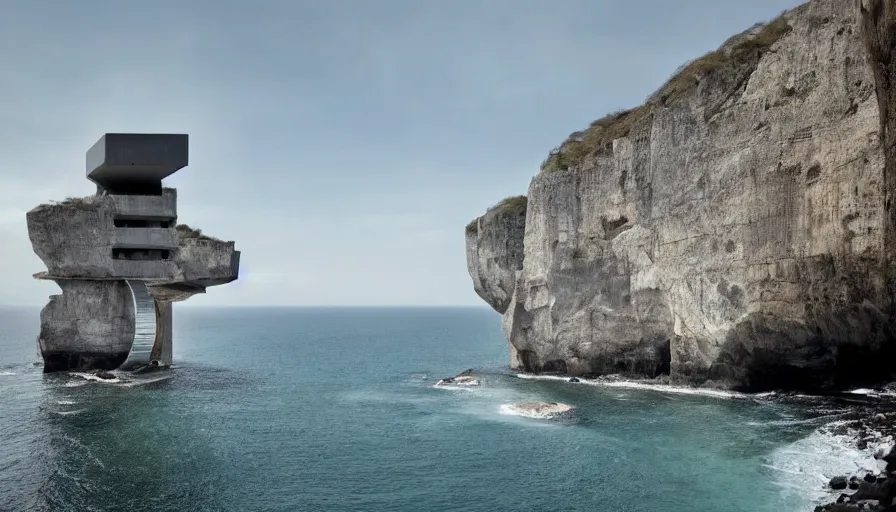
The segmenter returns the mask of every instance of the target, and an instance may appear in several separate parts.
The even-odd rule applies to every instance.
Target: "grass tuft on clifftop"
[[[525,216],[527,208],[527,196],[522,195],[505,198],[495,205],[488,209],[486,215],[513,216]],[[478,226],[479,220],[483,217],[478,217],[466,225],[465,231],[467,235],[473,235],[478,233]]]
[[[588,158],[611,149],[613,140],[629,136],[633,128],[649,122],[653,107],[669,107],[674,105],[699,85],[703,79],[714,73],[732,72],[740,64],[751,58],[759,58],[792,29],[786,18],[782,16],[762,26],[755,35],[732,38],[733,44],[727,44],[681,67],[644,105],[628,110],[615,112],[593,122],[586,130],[572,134],[562,145],[554,149],[541,166],[542,172],[554,172],[580,168]]]
[[[88,211],[95,210],[97,207],[95,201],[93,201],[93,196],[89,196],[81,198],[69,197],[61,201],[52,200],[37,207],[36,209],[41,209],[51,207],[57,207],[61,206],[81,210]]]
[[[175,228],[175,232],[179,238],[186,239],[192,238],[202,240],[217,240],[216,238],[206,235],[202,233],[201,229],[193,228],[186,224],[178,224]]]
[[[465,233],[468,235],[474,235],[478,233],[478,222],[481,217],[477,217],[467,224],[465,228]]]
[[[527,205],[527,197],[524,195],[519,195],[506,198],[488,210],[503,215],[523,215],[526,213]]]

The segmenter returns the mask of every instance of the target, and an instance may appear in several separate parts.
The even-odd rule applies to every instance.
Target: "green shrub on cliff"
[[[667,107],[674,105],[698,86],[703,79],[713,73],[732,72],[741,64],[753,58],[757,61],[771,46],[792,29],[784,15],[762,26],[756,34],[738,39],[729,47],[727,43],[721,48],[683,66],[642,106],[610,114],[592,123],[586,131],[574,133],[559,147],[554,149],[540,167],[543,172],[564,171],[581,167],[586,159],[609,150],[613,140],[628,136],[634,128],[647,124],[650,119],[652,108],[656,106]]]

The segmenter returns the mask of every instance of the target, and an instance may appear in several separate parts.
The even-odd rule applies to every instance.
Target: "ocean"
[[[820,399],[711,393],[626,383],[575,384],[552,378],[528,378],[511,373],[499,316],[487,308],[328,309],[175,307],[175,366],[169,371],[100,383],[86,374],[42,374],[35,345],[39,308],[0,308],[0,511],[478,511],[747,512],[812,510],[816,502],[832,496],[824,489],[828,479],[874,461],[827,428],[845,413],[842,407]],[[533,400],[568,403],[576,409],[558,421],[511,415],[506,405]],[[433,388],[437,380],[470,368],[481,376],[482,386],[474,389]]]

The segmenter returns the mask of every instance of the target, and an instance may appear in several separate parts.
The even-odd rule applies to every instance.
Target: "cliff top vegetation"
[[[489,209],[486,214],[513,216],[525,215],[527,208],[527,196],[523,195],[507,197]],[[481,217],[477,217],[467,225],[465,230],[467,234],[474,234],[478,232],[478,223]]]
[[[684,65],[643,105],[627,110],[615,112],[593,122],[586,130],[574,133],[560,146],[553,150],[540,167],[543,172],[563,171],[580,168],[587,158],[605,151],[611,147],[613,140],[626,137],[636,128],[649,122],[653,107],[672,107],[693,90],[707,77],[716,73],[727,73],[737,69],[738,65],[752,58],[758,59],[792,29],[783,13],[776,19],[766,24],[757,26],[740,35],[730,39],[718,49]],[[756,31],[751,35],[746,34]]]
[[[219,240],[215,238],[202,233],[201,229],[193,228],[186,224],[179,224],[175,226],[175,230],[178,237],[184,239],[188,239],[192,238],[202,240]]]

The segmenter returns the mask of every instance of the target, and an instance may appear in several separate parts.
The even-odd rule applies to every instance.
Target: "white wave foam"
[[[742,393],[704,388],[698,388],[660,384],[655,384],[640,382],[619,380],[585,379],[579,378],[578,386],[582,384],[589,385],[618,388],[631,389],[690,395],[710,396],[720,398],[748,398],[760,396],[761,395],[749,395]],[[522,379],[539,380],[551,380],[569,382],[569,377],[523,374],[518,374],[515,376]],[[771,396],[771,394],[761,394],[764,396]]]
[[[64,387],[80,387],[85,385],[88,383],[85,381],[71,381],[64,384]]]
[[[112,384],[121,383],[123,380],[116,376],[115,378],[111,379],[105,379],[101,378],[96,375],[88,373],[73,372],[69,372],[69,375],[79,377],[84,379],[88,381],[101,382],[99,383]]]
[[[565,404],[503,404],[498,408],[501,414],[517,416],[536,419],[552,419],[575,408]]]
[[[149,378],[140,378],[132,380],[127,381],[123,381],[122,387],[132,387],[149,384],[153,383],[168,380],[174,376],[166,373],[157,377]]]
[[[15,376],[16,374],[15,372],[5,371],[0,371],[0,376]]]
[[[480,388],[477,386],[468,386],[446,385],[445,384],[439,385],[438,383],[431,386],[429,386],[435,389],[447,390],[454,391],[465,391],[469,392],[478,391]]]
[[[890,391],[882,391],[866,388],[857,388],[846,392],[848,394],[867,396],[873,398],[896,398],[896,392]]]
[[[74,401],[66,400],[61,400],[56,402],[59,405],[75,405],[75,403]]]
[[[52,411],[54,415],[55,414],[62,416],[75,415],[85,411],[87,409],[77,409],[79,410],[67,411]]]
[[[783,489],[789,489],[816,504],[834,499],[839,493],[828,489],[828,481],[835,476],[858,474],[868,472],[879,474],[887,464],[873,457],[875,451],[880,448],[879,443],[860,451],[856,446],[854,436],[849,434],[833,434],[829,429],[839,422],[833,422],[826,426],[816,430],[809,435],[791,444],[773,451],[766,459],[764,466],[775,474],[776,484]]]

